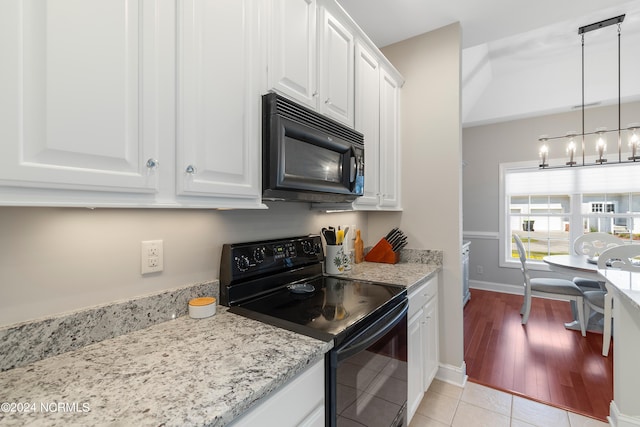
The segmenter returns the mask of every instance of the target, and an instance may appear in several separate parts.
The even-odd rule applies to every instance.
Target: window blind
[[[638,191],[640,184],[640,163],[630,163],[626,164],[604,165],[539,170],[525,169],[513,169],[505,168],[504,182],[506,195],[539,195],[604,193],[627,192]]]

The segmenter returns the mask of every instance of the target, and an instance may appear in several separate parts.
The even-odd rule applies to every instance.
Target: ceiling
[[[640,99],[640,78],[635,78],[632,70],[640,68],[640,56],[637,51],[640,40],[640,0],[539,0],[535,1],[515,0],[337,0],[379,48],[460,21],[462,32],[462,119],[464,127],[571,110],[581,103],[579,27],[626,13],[625,21],[621,24],[622,92],[623,101]],[[616,25],[585,34],[585,102],[603,105],[617,101],[617,30]]]

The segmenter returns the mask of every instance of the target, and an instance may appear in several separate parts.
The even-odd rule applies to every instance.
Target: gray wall
[[[500,268],[498,259],[499,241],[497,240],[499,228],[499,164],[513,162],[537,160],[539,147],[538,138],[542,135],[556,136],[565,135],[568,131],[581,131],[581,112],[579,110],[566,113],[549,115],[463,129],[463,160],[465,164],[463,171],[463,226],[465,239],[471,240],[470,266],[471,286],[484,287],[503,284],[520,285],[522,275],[518,269]],[[585,132],[594,131],[596,127],[604,126],[610,129],[617,129],[618,113],[617,105],[587,109],[585,113]],[[622,104],[621,121],[623,128],[633,122],[640,122],[640,102]],[[563,156],[564,143],[559,141],[555,151]],[[613,157],[612,151],[614,143],[609,136],[609,157]],[[478,274],[478,266],[482,267],[483,273]]]
[[[403,213],[369,216],[369,231],[372,236],[381,235],[393,225],[398,224],[407,231],[411,240],[411,247],[444,250],[443,271],[440,277],[439,297],[440,339],[440,358],[442,363],[459,368],[463,368],[463,328],[461,266],[461,245],[462,239],[461,216],[461,127],[460,123],[461,97],[460,73],[461,31],[459,24],[453,24],[384,48],[383,52],[406,79],[401,100],[402,168],[401,172]]]

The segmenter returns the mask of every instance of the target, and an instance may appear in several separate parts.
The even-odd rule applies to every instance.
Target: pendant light
[[[539,152],[540,159],[539,168],[543,169],[550,168],[584,166],[613,164],[629,162],[637,162],[640,158],[640,123],[630,124],[623,130],[621,126],[621,81],[620,77],[621,51],[620,47],[621,33],[621,25],[626,15],[621,15],[578,28],[578,33],[581,38],[582,66],[582,92],[581,109],[582,129],[580,133],[570,132],[563,136],[555,136],[551,137],[544,135],[539,138],[540,145]],[[617,129],[598,128],[593,132],[585,132],[585,96],[584,73],[585,69],[584,52],[585,33],[618,24],[617,36],[618,94],[618,124]],[[549,144],[559,140],[565,140],[567,161],[563,164],[549,166]],[[607,136],[612,133],[617,134],[617,158],[609,162],[606,156],[607,148]],[[595,136],[595,148],[596,158],[594,163],[587,163],[585,154],[586,136]],[[628,145],[632,155],[623,161],[622,157],[622,142],[623,132],[628,135]]]

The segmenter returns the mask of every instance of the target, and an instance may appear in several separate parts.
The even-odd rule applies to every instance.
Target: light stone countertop
[[[258,400],[267,396],[319,360],[332,348],[332,343],[327,343],[226,312],[226,307],[218,307],[218,314],[210,318],[197,320],[184,316],[8,370],[0,373],[0,403],[9,402],[35,404],[35,411],[29,414],[0,412],[0,426],[33,425],[37,426],[108,425],[222,426],[244,413]],[[365,262],[354,266],[344,277],[401,285],[409,288],[421,284],[438,273],[442,266],[436,264],[412,262],[389,264]],[[430,262],[434,255],[418,252],[409,254],[420,261]],[[42,403],[50,412],[42,412]]]
[[[403,263],[393,264],[366,262],[352,265],[352,269],[342,274],[343,277],[347,277],[371,281],[400,285],[406,287],[409,293],[411,288],[425,282],[436,275],[441,269],[439,265],[415,263]]]
[[[615,289],[618,295],[634,308],[640,311],[640,273],[613,269],[601,269],[597,272],[608,281]]]
[[[101,342],[0,373],[0,402],[35,403],[35,413],[0,413],[0,426],[26,425],[67,426],[75,425],[198,426],[223,426],[247,410],[255,402],[275,390],[322,358],[333,345],[226,312],[226,308],[218,307],[218,314],[210,318],[196,320],[186,316]],[[60,403],[67,404],[71,412],[60,411],[42,412],[41,404],[56,409]]]

